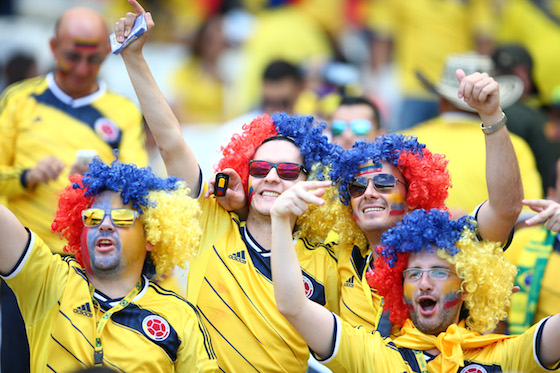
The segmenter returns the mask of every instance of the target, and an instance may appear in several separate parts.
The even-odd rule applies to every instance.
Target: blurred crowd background
[[[518,43],[529,52],[532,60],[512,63],[532,65],[527,78],[532,84],[530,95],[525,101],[536,108],[547,111],[560,103],[560,0],[187,0],[142,0],[141,4],[154,15],[156,27],[145,50],[147,59],[157,81],[185,128],[185,135],[197,138],[202,151],[209,153],[203,169],[210,171],[219,154],[207,151],[224,142],[253,113],[276,110],[315,115],[328,120],[343,94],[368,97],[380,107],[383,128],[388,132],[404,130],[438,114],[437,97],[423,86],[417,76],[418,72],[434,83],[441,74],[445,59],[449,54],[473,51],[489,55],[502,43]],[[1,87],[23,78],[50,71],[53,63],[48,41],[53,34],[55,20],[65,9],[76,6],[91,7],[104,13],[109,27],[130,9],[126,0],[0,0]],[[111,55],[103,65],[100,76],[111,89],[136,101],[135,95],[120,57]],[[274,62],[288,62],[298,68],[292,85],[274,78],[290,74],[282,65],[268,72],[268,80],[280,82],[267,88],[262,82],[266,69]],[[560,140],[559,125],[546,128],[550,139]]]

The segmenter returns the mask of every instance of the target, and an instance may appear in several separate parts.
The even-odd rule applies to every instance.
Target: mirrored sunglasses
[[[361,177],[353,178],[348,184],[347,189],[351,197],[355,198],[360,196],[364,194],[367,189],[369,181],[371,180],[374,187],[377,191],[382,192],[388,192],[392,191],[395,187],[397,181],[405,185],[403,182],[397,179],[391,174],[384,173],[375,174],[372,178]]]
[[[296,163],[287,162],[273,163],[267,161],[259,160],[252,160],[249,164],[249,174],[254,177],[262,178],[266,177],[272,168],[276,168],[279,177],[286,180],[294,180],[298,178],[300,171],[302,171],[307,175],[307,171],[304,166]]]
[[[106,213],[110,212],[111,220],[114,226],[121,227],[130,227],[134,224],[135,220],[140,214],[135,210],[121,208],[115,209],[108,211],[98,208],[90,208],[82,211],[82,216],[83,224],[88,227],[95,227],[101,224],[105,217]]]
[[[348,122],[341,120],[333,120],[331,123],[331,131],[333,136],[339,136],[349,127],[356,136],[364,136],[368,134],[372,127],[371,121],[364,119],[355,119]]]

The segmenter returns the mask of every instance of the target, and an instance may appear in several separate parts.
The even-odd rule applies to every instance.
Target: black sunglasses
[[[401,181],[397,179],[391,174],[381,173],[375,175],[370,179],[363,177],[357,177],[351,180],[348,184],[347,189],[351,197],[355,198],[360,196],[364,194],[367,189],[369,181],[371,180],[374,187],[380,192],[388,192],[392,191],[395,187],[397,181],[401,183],[406,186],[406,184]]]
[[[298,178],[300,171],[302,171],[307,175],[307,171],[304,166],[296,163],[286,162],[274,163],[266,161],[260,160],[252,160],[249,164],[249,174],[254,177],[262,178],[266,177],[272,168],[276,168],[279,177],[285,180],[294,180]]]

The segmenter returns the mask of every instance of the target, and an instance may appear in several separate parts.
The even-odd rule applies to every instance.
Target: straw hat
[[[495,79],[499,85],[500,99],[500,107],[505,108],[513,104],[522,96],[524,87],[522,80],[514,75],[508,75],[494,76],[494,65],[490,57],[470,52],[470,53],[450,55],[446,60],[442,76],[439,82],[435,84],[431,83],[421,72],[417,72],[417,76],[426,88],[444,98],[450,102],[456,107],[462,110],[476,112],[467,103],[457,97],[459,82],[455,75],[455,71],[460,68],[468,75],[476,72],[487,73]]]

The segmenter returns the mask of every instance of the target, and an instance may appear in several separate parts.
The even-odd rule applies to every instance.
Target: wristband
[[[480,127],[484,134],[489,135],[497,131],[501,128],[507,123],[507,119],[506,115],[502,111],[502,118],[497,122],[491,125],[486,127],[481,123]]]

